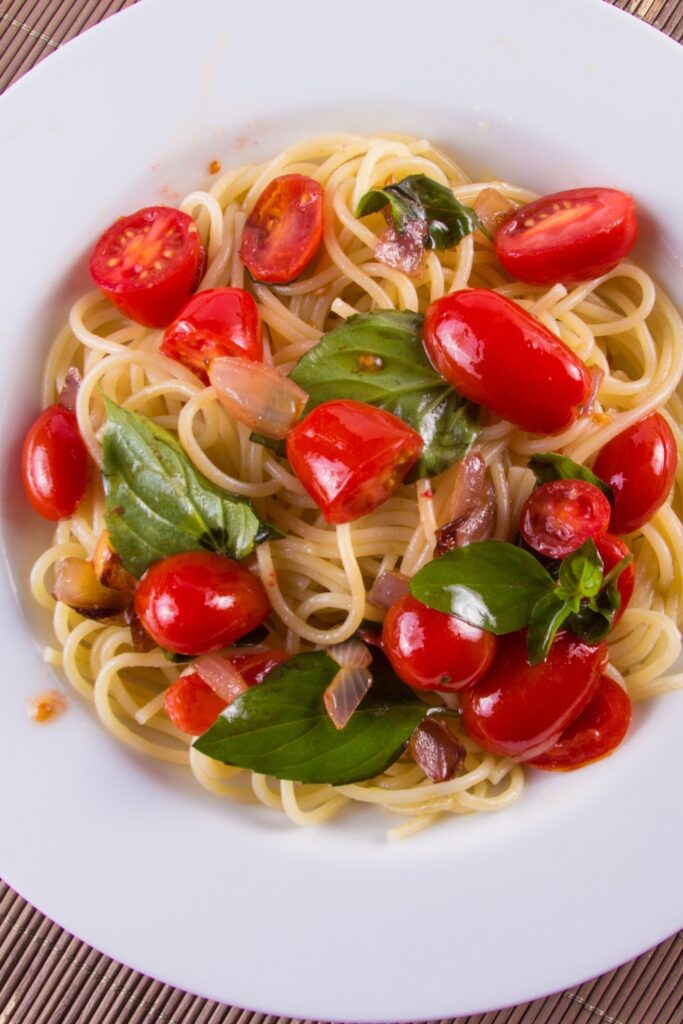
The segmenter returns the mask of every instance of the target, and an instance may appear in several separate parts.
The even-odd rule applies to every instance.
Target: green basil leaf
[[[302,357],[289,376],[309,394],[306,414],[317,405],[332,399],[351,399],[377,406],[405,421],[423,438],[423,452],[409,479],[436,475],[466,455],[478,433],[478,409],[453,390],[433,368],[426,355],[421,339],[423,316],[407,311],[380,310],[370,313],[354,315],[328,333]]]
[[[358,202],[355,212],[357,218],[380,210],[389,205],[395,228],[400,233],[406,230],[407,222],[413,220],[425,221],[427,226],[425,248],[441,250],[455,246],[465,237],[477,229],[483,230],[482,224],[474,210],[460,203],[455,197],[451,189],[422,174],[414,174],[382,189],[375,189],[365,193]]]
[[[629,553],[620,560],[605,577],[603,583],[604,588],[608,588],[615,584],[621,574],[634,559],[633,553]]]
[[[597,594],[603,583],[603,561],[592,538],[589,538],[582,546],[563,559],[559,571],[559,582],[562,588],[570,594],[577,594],[582,597],[591,597]]]
[[[585,481],[592,484],[601,490],[609,500],[613,503],[613,488],[598,477],[588,468],[575,462],[566,456],[553,452],[535,454],[529,461],[528,466],[535,474],[537,481],[541,484],[561,479],[576,479]]]
[[[533,607],[529,621],[527,639],[527,654],[530,665],[535,665],[545,660],[547,656],[556,633],[571,614],[571,609],[565,601],[555,592],[550,592],[542,596]]]
[[[505,634],[524,628],[529,623],[532,611],[538,600],[554,588],[552,577],[531,554],[514,545],[499,541],[481,541],[457,548],[428,563],[413,578],[410,585],[411,594],[425,605],[456,616],[473,625],[497,634]]]
[[[600,592],[597,597],[583,602],[578,612],[569,616],[567,623],[568,628],[578,637],[588,643],[597,644],[607,637],[613,628],[615,617],[621,603],[621,598],[617,586],[613,585]]]
[[[240,560],[252,552],[256,544],[280,533],[260,518],[249,501],[222,491],[197,471],[174,437],[145,417],[122,408],[106,398],[107,421],[104,436],[103,478],[105,493],[105,520],[114,547],[127,570],[138,578],[153,562],[180,552],[205,549],[220,552]]]
[[[372,686],[346,726],[340,731],[333,725],[324,706],[323,694],[340,667],[325,652],[310,652],[298,655],[274,669],[263,683],[246,691],[226,709],[211,728],[194,742],[195,749],[216,760],[278,778],[310,783],[348,784],[372,778],[379,774],[399,756],[413,731],[430,711],[395,675],[384,658],[376,652],[371,668],[373,675]]]

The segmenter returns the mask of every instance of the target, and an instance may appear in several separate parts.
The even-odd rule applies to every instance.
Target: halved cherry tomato
[[[627,545],[619,538],[610,533],[606,532],[595,538],[595,544],[603,562],[605,576],[625,557],[631,553]],[[621,619],[633,595],[636,575],[635,570],[635,562],[631,562],[620,574],[617,581],[617,585],[621,599],[621,603],[614,619],[614,626]]]
[[[94,282],[124,315],[145,326],[162,327],[170,323],[198,285],[205,265],[204,248],[195,222],[186,214],[172,207],[157,206],[144,208],[113,223],[97,241],[90,259],[90,273]]]
[[[226,287],[206,290],[194,295],[186,304],[165,332],[161,347],[163,354],[180,362],[199,376],[205,384],[209,384],[208,369],[211,359],[223,357],[241,357],[260,362],[263,358],[263,348],[260,319],[255,301],[250,294],[242,289]]]
[[[565,771],[579,768],[611,754],[625,737],[631,721],[632,709],[630,698],[623,688],[608,676],[603,674],[596,692],[582,712],[562,733],[558,741],[544,753],[528,762],[533,767],[545,770]]]
[[[495,251],[502,265],[517,279],[534,284],[543,284],[561,281],[573,282],[587,280],[607,272],[628,254],[636,241],[638,230],[634,201],[630,196],[618,190],[607,188],[578,188],[545,196],[518,209],[504,223],[495,237]]]
[[[522,429],[541,434],[556,434],[571,425],[590,392],[591,380],[583,363],[569,348],[536,319],[514,302],[495,292],[484,289],[470,289],[449,294],[435,301],[427,308],[422,338],[428,355],[436,369],[455,389],[472,401],[483,406]]]
[[[272,283],[286,283],[295,279],[315,256],[322,237],[323,221],[323,191],[319,181],[299,174],[287,174],[274,179],[261,194],[247,220],[243,232],[239,256],[255,280]]]
[[[385,654],[399,677],[410,686],[417,689],[456,692],[474,683],[484,675],[493,660],[497,644],[496,637],[453,616],[427,607],[411,595],[407,595],[391,606],[385,618],[382,635],[382,644]]]
[[[664,503],[672,487],[677,468],[678,454],[676,443],[670,427],[661,415],[655,412],[618,434],[600,450],[593,468],[595,473],[613,488],[614,499],[610,528],[613,533],[631,533],[647,522]]]
[[[54,521],[71,516],[82,499],[87,485],[87,451],[79,430],[74,412],[59,404],[54,404],[45,409],[29,429],[24,442],[22,453],[22,474],[24,487],[28,498],[35,511],[45,518]]]
[[[290,431],[287,440],[287,457],[295,474],[319,507],[328,523],[337,524],[348,522],[367,514],[384,502],[398,486],[416,461],[423,448],[423,439],[400,419],[380,409],[361,402],[346,400],[334,400],[319,405]]]
[[[598,488],[589,482],[573,479],[560,479],[543,484],[532,492],[523,507],[520,519],[520,533],[529,546],[546,557],[554,559],[562,558],[574,551],[590,538],[595,539],[606,531],[612,510],[609,501]]]
[[[607,660],[607,650],[604,644],[592,646],[578,640],[566,632],[556,636],[546,660],[534,666],[528,663],[526,634],[519,632],[500,637],[497,656],[487,674],[473,686],[462,691],[460,697],[464,726],[471,738],[485,750],[501,756],[536,757],[554,745],[565,728],[579,715],[594,694]]]
[[[135,610],[144,628],[161,647],[182,654],[198,654],[228,646],[260,624],[269,612],[270,606],[265,590],[259,579],[242,565],[221,554],[201,551],[190,551],[170,556],[152,565],[141,578],[135,591]]]

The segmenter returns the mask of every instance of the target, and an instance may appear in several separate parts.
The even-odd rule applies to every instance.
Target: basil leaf
[[[419,433],[425,443],[422,454],[408,479],[437,475],[466,454],[478,433],[478,409],[447,385],[428,360],[421,339],[423,316],[408,311],[380,310],[370,313],[354,315],[328,333],[302,357],[289,376],[310,395],[305,414],[319,404],[332,399],[351,399],[377,406],[403,420]]]
[[[455,246],[465,237],[477,229],[483,230],[482,224],[474,210],[460,203],[455,197],[451,189],[422,174],[414,174],[382,189],[373,189],[362,196],[356,207],[355,216],[360,217],[380,210],[389,205],[391,217],[398,233],[406,232],[407,222],[417,220],[426,221],[427,229],[425,248],[441,250]]]
[[[602,585],[607,588],[616,583],[616,582],[621,574],[634,559],[633,553],[629,553],[620,560],[605,577]]]
[[[541,484],[561,479],[576,479],[585,481],[592,484],[601,490],[609,500],[613,502],[613,488],[598,477],[588,468],[575,462],[566,456],[553,452],[535,454],[529,461],[528,466],[534,473],[540,485]]]
[[[552,577],[532,555],[513,545],[499,541],[480,541],[455,549],[425,565],[413,578],[410,585],[412,595],[427,606],[455,615],[470,624],[500,635],[524,628],[529,622],[533,608],[538,600],[554,588]]]
[[[196,749],[215,760],[279,778],[303,782],[342,785],[365,780],[378,775],[399,756],[413,731],[430,710],[398,679],[380,654],[375,655],[372,666],[373,685],[343,730],[338,730],[329,718],[323,702],[324,691],[339,670],[339,665],[323,652],[310,652],[298,655],[274,669],[263,683],[246,691],[225,710],[213,726],[193,743]]]
[[[621,598],[618,588],[615,584],[602,590],[596,598],[582,602],[579,611],[569,616],[567,623],[568,628],[578,637],[586,642],[595,644],[600,642],[606,638],[612,630],[617,612],[621,604]]]
[[[597,594],[603,583],[603,561],[592,538],[589,538],[582,546],[563,559],[559,571],[559,582],[562,589],[571,595],[577,594],[582,597],[591,597]]]
[[[571,608],[555,591],[546,594],[537,601],[532,610],[528,626],[527,643],[527,656],[530,664],[535,665],[545,660],[547,656],[554,638],[557,632],[571,613]]]
[[[260,518],[249,501],[222,491],[196,470],[174,437],[145,417],[122,408],[106,398],[107,422],[104,435],[103,479],[105,492],[105,520],[114,547],[127,570],[138,578],[153,563],[167,556],[190,550],[213,550],[240,560],[251,553],[255,545],[279,533]]]

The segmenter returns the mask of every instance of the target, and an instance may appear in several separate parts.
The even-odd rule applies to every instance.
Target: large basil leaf
[[[329,718],[323,702],[324,691],[340,668],[325,652],[311,652],[298,655],[274,669],[263,683],[246,691],[226,709],[211,728],[194,742],[195,749],[216,760],[278,778],[310,783],[346,784],[372,778],[380,773],[399,756],[412,733],[430,711],[393,673],[381,655],[376,655],[372,663],[373,684],[345,728],[338,730]]]
[[[107,420],[104,436],[103,478],[106,498],[105,520],[114,547],[127,570],[138,578],[155,561],[180,552],[201,549],[214,550],[240,560],[250,554],[256,544],[278,533],[262,521],[249,501],[220,490],[196,470],[174,437],[145,417],[127,410],[106,399]]]
[[[423,316],[407,311],[379,310],[369,313],[354,315],[328,333],[302,357],[289,376],[310,395],[306,413],[322,402],[340,398],[360,401],[377,406],[400,418],[420,434],[424,442],[423,452],[409,479],[436,475],[466,455],[478,432],[478,409],[451,388],[431,366],[421,341]]]
[[[556,452],[535,454],[529,461],[528,466],[534,473],[540,484],[561,479],[573,479],[582,480],[592,484],[604,493],[608,500],[613,501],[613,488],[598,477],[589,468],[575,462],[568,457]]]
[[[414,174],[381,189],[374,189],[364,194],[356,205],[355,216],[360,217],[381,210],[388,205],[395,228],[400,233],[405,232],[409,221],[425,221],[427,230],[424,248],[441,250],[455,246],[465,237],[483,226],[474,210],[460,203],[455,197],[451,189],[422,174]]]

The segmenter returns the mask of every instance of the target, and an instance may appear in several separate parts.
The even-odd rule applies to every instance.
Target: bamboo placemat
[[[287,1018],[276,1018],[205,1000],[151,979],[97,952],[54,924],[0,881],[0,1024],[277,1024],[295,1024]],[[683,1024],[683,933],[679,933],[649,952],[615,970],[572,989],[513,1008],[447,1021],[439,1024],[590,1024],[591,1019],[604,1024]],[[50,53],[91,26],[133,4],[137,0],[0,0],[0,93]],[[683,43],[683,0],[606,0],[656,26],[675,40]]]

